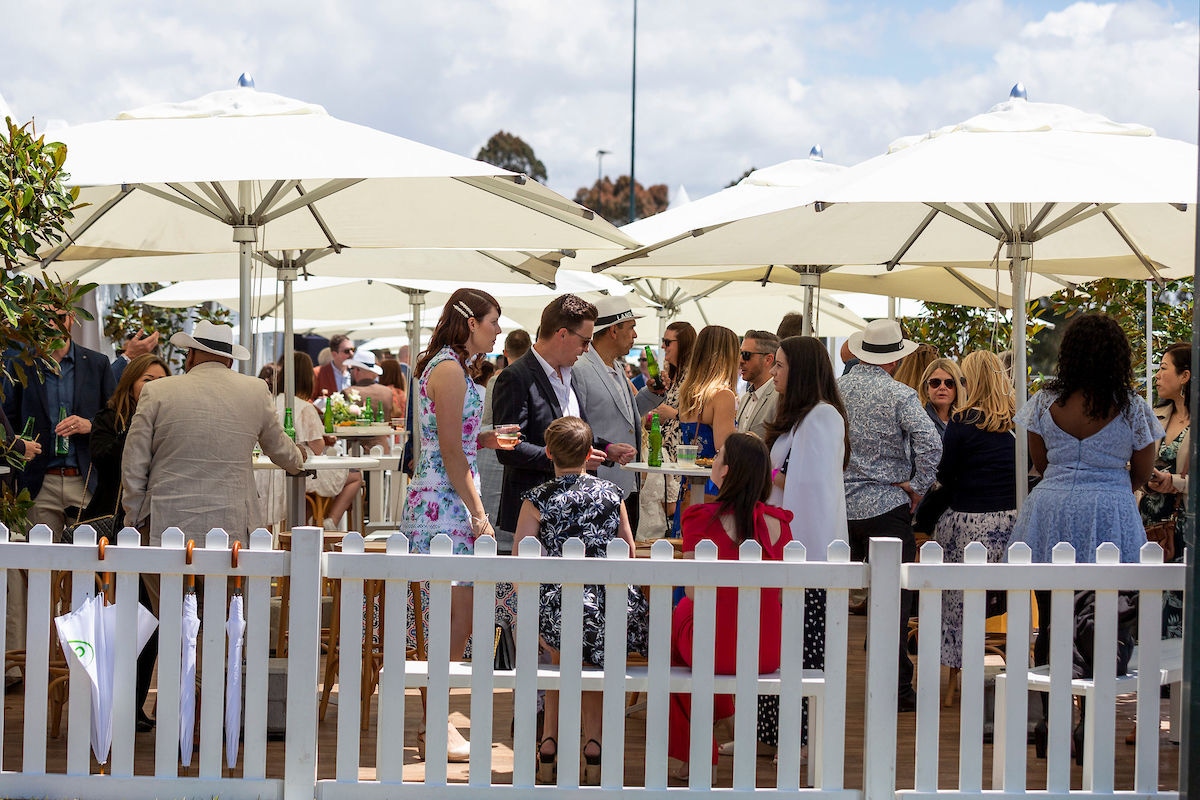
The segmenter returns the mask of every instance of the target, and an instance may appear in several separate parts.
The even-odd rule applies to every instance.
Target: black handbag
[[[76,520],[74,524],[65,526],[61,541],[68,544],[74,543],[76,530],[82,525],[90,525],[95,531],[95,542],[102,538],[107,538],[111,543],[115,543],[115,536],[118,530],[116,522],[117,518],[117,512],[120,508],[120,500],[123,487],[119,487],[113,513],[101,515],[84,520],[80,519],[83,510],[80,506],[76,515]],[[92,467],[89,463],[88,473],[84,483],[85,489],[90,481]]]
[[[515,641],[510,625],[502,620],[495,623],[494,650],[494,670],[514,670],[516,666],[516,650]]]

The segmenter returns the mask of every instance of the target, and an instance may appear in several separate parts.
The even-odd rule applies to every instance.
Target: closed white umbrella
[[[116,644],[121,641],[117,634],[117,606],[107,604],[101,593],[85,599],[75,610],[55,618],[57,634],[61,646],[73,668],[82,668],[90,679],[92,707],[90,743],[98,763],[107,764],[112,738],[112,714],[115,650]],[[152,613],[139,604],[135,637],[135,653],[139,654],[158,624]]]
[[[244,615],[243,596],[238,590],[231,598],[226,626],[228,645],[225,709],[225,741],[227,766],[231,771],[237,762],[240,736],[242,691],[242,657],[246,625]]]
[[[180,683],[180,718],[179,741],[181,762],[184,767],[190,767],[192,759],[194,738],[196,695],[197,641],[201,623],[198,613],[196,592],[194,586],[194,577],[188,575],[188,590],[184,597],[182,617],[182,653]],[[194,543],[189,541],[188,546],[190,550]]]

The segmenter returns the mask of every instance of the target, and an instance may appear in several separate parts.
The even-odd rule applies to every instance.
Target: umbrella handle
[[[234,541],[231,550],[231,569],[238,569],[239,565],[239,556],[242,545],[240,541]],[[240,594],[242,586],[242,577],[239,575],[234,575],[234,591]]]
[[[190,567],[193,563],[195,540],[189,539],[186,544],[185,551],[185,564]],[[195,577],[193,573],[186,576],[186,587],[188,591],[194,591],[195,583]]]
[[[112,578],[112,572],[101,572],[102,594],[105,604],[108,604],[108,594]],[[106,557],[106,551],[109,541],[107,537],[101,537],[98,542],[98,561],[104,561]]]

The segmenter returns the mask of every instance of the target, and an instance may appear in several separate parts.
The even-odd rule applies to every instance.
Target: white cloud
[[[892,139],[960,121],[1004,99],[1011,84],[1023,80],[1033,99],[1072,104],[1116,119],[1152,124],[1161,134],[1196,141],[1197,22],[1168,1],[1042,3],[1031,13],[1028,0],[964,0],[955,4],[833,3],[784,1],[658,0],[639,3],[637,177],[644,182],[686,185],[694,198],[720,188],[747,169],[806,155],[813,143],[821,143],[830,162],[849,164],[881,153]],[[88,121],[147,103],[186,99],[233,85],[240,71],[253,71],[259,88],[322,104],[336,116],[471,156],[491,134],[503,128],[527,140],[547,167],[552,187],[567,195],[595,180],[597,148],[611,150],[603,169],[612,176],[629,170],[631,6],[628,0],[564,3],[553,0],[463,0],[361,7],[332,0],[276,0],[221,8],[111,0],[103,4],[29,4],[23,26],[0,29],[0,43],[9,57],[0,90],[20,114]]]

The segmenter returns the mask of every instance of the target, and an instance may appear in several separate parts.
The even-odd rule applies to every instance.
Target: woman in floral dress
[[[412,552],[429,553],[432,538],[442,532],[453,540],[453,553],[472,554],[476,538],[495,535],[479,494],[476,460],[477,447],[497,447],[495,432],[481,432],[482,392],[472,379],[477,358],[491,351],[500,332],[498,302],[487,292],[461,288],[451,295],[435,328],[428,346],[416,363],[417,405],[416,433],[420,438],[419,454],[400,526],[410,540]],[[462,659],[471,631],[472,586],[454,585],[451,604],[450,658]],[[451,724],[448,744],[450,761],[462,761],[469,757],[467,742]],[[423,745],[423,731],[417,735]]]

